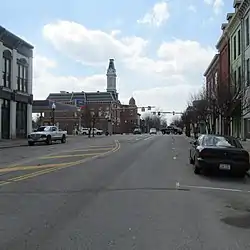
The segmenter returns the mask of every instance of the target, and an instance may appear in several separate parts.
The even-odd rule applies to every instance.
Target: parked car
[[[133,132],[133,134],[141,134],[142,133],[140,128],[135,128]]]
[[[157,134],[157,132],[156,128],[151,128],[149,133],[152,134]]]
[[[89,132],[89,128],[82,128],[81,130],[81,134],[84,135],[88,135]]]
[[[28,136],[28,143],[31,147],[32,146],[36,143],[41,142],[47,143],[49,145],[53,143],[51,142],[57,141],[61,141],[62,143],[66,143],[67,131],[63,131],[59,129],[55,126],[42,126],[40,127],[30,134]]]
[[[250,167],[249,162],[249,154],[242,146],[238,139],[229,136],[209,135],[200,135],[198,139],[191,142],[191,147],[189,155],[189,159],[190,163],[194,165],[194,173],[199,174],[202,172],[211,172],[209,171],[218,172],[222,172],[220,171],[228,172],[234,175],[241,177],[245,176]]]

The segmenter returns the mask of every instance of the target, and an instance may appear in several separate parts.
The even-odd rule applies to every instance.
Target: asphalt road
[[[122,250],[137,249],[148,250],[185,249],[200,250],[227,249],[237,250],[250,249],[249,235],[250,231],[250,179],[241,180],[233,178],[196,176],[188,162],[188,153],[189,141],[183,136],[120,135],[93,139],[79,139],[71,141],[64,145],[55,145],[44,147],[6,149],[0,168],[0,250],[42,249],[47,250],[90,249],[96,250],[115,249]],[[26,154],[23,160],[15,161],[20,155],[19,149]],[[29,158],[25,149],[30,151]]]

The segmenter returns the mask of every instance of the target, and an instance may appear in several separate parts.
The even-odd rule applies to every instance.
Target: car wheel
[[[34,142],[30,142],[29,140],[28,145],[30,146],[34,146],[35,143]]]
[[[52,140],[51,136],[48,136],[46,140],[47,145],[51,145],[52,144]]]
[[[66,143],[66,136],[64,134],[61,140],[61,143]]]
[[[198,166],[196,160],[194,160],[194,172],[197,176],[198,175],[201,173],[201,170]]]

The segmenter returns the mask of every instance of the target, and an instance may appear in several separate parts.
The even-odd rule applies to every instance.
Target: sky
[[[233,0],[173,0],[163,1],[145,0],[127,1],[107,0],[103,1],[97,0],[86,1],[82,0],[53,0],[33,1],[29,0],[1,2],[0,24],[12,32],[34,45],[34,58],[33,91],[35,99],[45,99],[50,92],[69,91],[106,91],[106,72],[109,59],[114,57],[117,74],[117,87],[121,103],[128,103],[129,98],[133,95],[138,106],[156,106],[157,110],[181,112],[186,108],[190,94],[198,91],[204,84],[203,74],[216,52],[215,45],[221,34],[221,25],[226,19],[226,13],[233,11]]]

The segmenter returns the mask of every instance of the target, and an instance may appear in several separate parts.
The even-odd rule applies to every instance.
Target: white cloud
[[[168,4],[167,3],[163,1],[163,2],[156,3],[153,7],[153,8],[150,12],[145,14],[143,18],[138,20],[137,22],[143,24],[147,24],[159,27],[160,26],[168,20],[170,16]]]
[[[39,55],[35,55],[34,60],[34,65],[33,88],[33,92],[35,99],[44,99],[48,96],[49,92],[70,91],[68,92],[77,91],[94,91],[101,90],[106,88],[106,78],[105,74],[86,76],[88,77],[77,77],[68,75],[64,76],[60,75],[60,76],[53,74],[53,69],[57,67],[56,62],[51,59]]]
[[[115,58],[119,60],[136,55],[140,55],[146,46],[147,45],[147,41],[139,37],[124,37],[121,39],[116,39],[117,31],[111,32],[111,34],[106,33],[100,30],[90,30],[82,25],[75,22],[65,21],[56,21],[58,22],[51,23],[44,26],[43,33],[44,37],[59,51],[64,54],[76,60],[88,65],[101,64],[106,63],[107,58]]]
[[[213,10],[215,14],[219,14],[221,10],[221,9],[224,5],[224,1],[222,0],[204,0],[205,3],[212,6]]]
[[[196,6],[195,6],[191,4],[191,5],[188,6],[188,10],[195,13],[197,12],[197,10]]]
[[[184,109],[190,92],[202,86],[203,82],[203,73],[205,69],[214,55],[215,51],[209,47],[204,47],[196,41],[175,39],[167,42],[163,42],[159,47],[154,58],[147,55],[147,46],[149,42],[140,37],[123,37],[121,32],[114,31],[112,34],[97,30],[90,30],[83,26],[73,22],[63,21],[59,21],[54,23],[48,24],[44,27],[44,35],[49,42],[60,52],[76,61],[92,65],[97,66],[101,63],[107,65],[109,58],[114,57],[119,79],[118,82],[118,88],[121,100],[128,100],[132,94],[139,105],[154,105],[166,109],[180,111]],[[69,91],[94,91],[106,89],[106,79],[105,72],[100,71],[98,75],[93,75],[77,77],[67,75],[63,76],[55,74],[57,63],[50,59],[35,54],[34,70],[34,90],[35,98],[46,98],[49,92],[57,92],[62,90]]]

